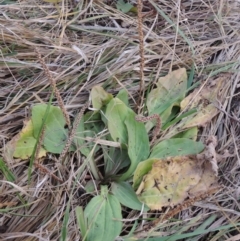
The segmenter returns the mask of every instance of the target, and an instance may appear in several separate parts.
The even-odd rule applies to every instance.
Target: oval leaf
[[[178,157],[168,158],[164,160],[160,160],[153,163],[153,167],[149,173],[143,177],[142,183],[141,183],[137,192],[140,201],[144,202],[149,206],[151,210],[160,210],[164,207],[172,206],[172,207],[183,202],[188,196],[189,190],[198,184],[202,176],[202,170],[201,166],[197,160],[193,158],[189,157],[182,157]]]
[[[111,100],[107,106],[106,112],[105,115],[107,119],[108,123],[108,128],[113,140],[119,142],[123,144],[127,144],[128,135],[127,134],[127,129],[124,123],[125,120],[127,116],[132,110],[125,105],[122,101],[117,98],[115,98]]]
[[[116,97],[117,98],[121,100],[121,101],[125,103],[126,106],[129,106],[128,93],[125,89],[121,89],[123,90],[120,90]]]
[[[150,146],[147,132],[143,123],[135,121],[135,113],[129,113],[127,117],[126,118],[125,123],[127,128],[128,134],[128,154],[130,158],[131,162],[131,164],[127,172],[122,175],[119,180],[125,180],[129,178],[133,173],[139,163],[144,160],[149,156],[150,150]]]
[[[125,182],[120,182],[118,183],[114,182],[113,184],[112,182],[111,190],[115,197],[117,197],[117,198],[121,204],[134,210],[139,210],[140,212],[143,208],[143,206],[144,204],[139,201],[136,194],[130,184],[129,184]],[[148,211],[149,209],[145,204],[144,211]]]
[[[108,191],[106,186],[101,186],[101,195],[93,198],[89,203],[84,211],[84,214],[88,225],[87,236],[87,241],[113,241],[121,233],[122,225],[122,221],[118,221],[122,219],[121,206],[117,198],[112,195],[107,193]]]
[[[68,131],[64,127],[66,123],[62,112],[59,108],[54,106],[50,106],[49,114],[46,120],[45,125],[45,133],[43,141],[44,147],[45,147],[47,151],[58,154],[61,153],[64,147],[67,140]],[[33,134],[36,139],[42,124],[42,120],[45,114],[45,113],[47,106],[46,104],[40,104],[35,106],[32,109],[32,119],[34,130]]]
[[[160,77],[157,83],[157,88],[153,89],[149,94],[147,100],[147,106],[149,114],[150,115],[154,113],[156,113],[161,114],[156,110],[161,109],[161,106],[164,106],[167,102],[171,102],[172,99],[178,99],[177,103],[179,103],[179,98],[181,101],[184,97],[187,89],[187,76],[186,69],[184,68],[180,68],[180,69],[173,71],[164,77]]]

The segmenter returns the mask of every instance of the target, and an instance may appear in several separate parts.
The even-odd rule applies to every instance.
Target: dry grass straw
[[[0,25],[1,30],[0,73],[0,106],[1,154],[16,177],[15,186],[11,186],[8,182],[1,181],[0,192],[0,203],[19,203],[14,207],[10,207],[8,212],[1,214],[1,240],[59,240],[65,208],[79,167],[85,160],[76,153],[70,153],[63,173],[62,166],[55,156],[49,156],[42,162],[48,170],[55,170],[62,180],[68,180],[60,185],[47,173],[32,172],[31,185],[27,185],[27,172],[28,162],[17,160],[4,156],[4,145],[22,129],[23,121],[29,114],[29,108],[36,103],[47,103],[52,91],[48,80],[34,50],[37,47],[41,55],[44,56],[47,67],[56,83],[56,87],[61,95],[67,112],[72,117],[76,109],[80,109],[88,98],[91,87],[101,83],[108,92],[117,93],[124,86],[133,98],[138,98],[140,62],[138,38],[138,20],[134,14],[124,14],[117,10],[114,1],[62,1],[57,6],[41,1],[15,1],[9,4],[4,0],[1,6]],[[222,155],[226,149],[232,155],[220,164],[221,179],[228,191],[214,195],[208,202],[200,202],[180,213],[178,227],[189,221],[189,230],[201,225],[203,220],[212,213],[216,213],[217,217],[209,226],[214,227],[239,222],[239,170],[240,160],[238,151],[240,143],[239,122],[239,58],[240,54],[239,37],[239,2],[235,1],[207,0],[199,0],[193,1],[184,0],[180,1],[153,1],[171,19],[173,25],[167,22],[148,1],[143,1],[144,67],[144,80],[146,85],[155,83],[160,75],[164,75],[172,69],[186,67],[189,71],[193,64],[196,70],[194,78],[203,81],[212,81],[210,76],[219,72],[227,71],[231,74],[223,74],[227,80],[222,96],[223,100],[220,115],[211,122],[202,132],[202,139],[215,134],[219,139],[218,152]],[[80,240],[74,209],[78,205],[86,206],[88,199],[87,195],[77,196],[78,190],[85,186],[88,179],[86,167],[83,171],[72,198],[68,226],[68,240]],[[154,235],[169,235],[173,233],[172,228],[176,223],[166,223]],[[229,238],[235,234],[225,230],[220,235]],[[202,219],[195,223],[190,223],[197,214]],[[134,224],[125,221],[124,231]],[[183,32],[184,38],[180,34],[176,34],[176,25]],[[149,213],[151,217],[159,217],[157,213]],[[55,99],[52,104],[59,105]],[[129,217],[137,213],[130,212]],[[217,234],[210,240],[216,240]],[[1,173],[0,180],[5,180]]]
[[[143,26],[143,22],[142,15],[143,5],[142,0],[138,0],[137,7],[138,15],[137,13],[138,25],[139,44],[140,68],[140,78],[139,89],[138,108],[138,114],[140,114],[143,107],[144,97],[144,93],[145,85],[144,87],[145,82],[144,77],[144,66],[145,62],[144,55],[144,41]]]
[[[51,74],[47,66],[38,49],[36,48],[35,47],[35,51],[37,55],[37,57],[38,59],[41,64],[45,74],[47,77],[53,90],[53,92],[55,95],[58,102],[59,107],[60,107],[65,118],[66,123],[69,128],[71,125],[70,119],[68,114],[64,106],[64,103],[60,94],[56,86],[56,83]]]

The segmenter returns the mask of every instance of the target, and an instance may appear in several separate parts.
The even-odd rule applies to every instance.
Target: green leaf
[[[79,228],[81,232],[82,237],[84,237],[86,234],[87,230],[87,226],[86,221],[85,219],[83,210],[82,206],[78,206],[77,208],[76,206],[76,215]]]
[[[87,241],[113,241],[121,233],[122,225],[121,218],[122,220],[121,206],[117,198],[110,194],[108,194],[107,186],[101,186],[101,195],[93,198],[88,204],[84,212],[85,218],[87,222],[88,227],[87,234]]]
[[[192,128],[191,128],[185,131],[179,133],[172,137],[173,138],[185,138],[190,139],[196,141],[198,132],[198,127],[194,127]]]
[[[45,147],[47,151],[54,153],[59,154],[61,153],[64,147],[67,140],[68,132],[68,130],[64,128],[65,124],[66,124],[65,119],[62,112],[59,108],[54,106],[50,106],[50,108],[48,116],[45,123],[45,134],[43,142],[44,146]],[[39,132],[40,128],[42,124],[42,120],[44,116],[47,106],[46,104],[41,104],[34,106],[32,109],[32,119],[34,130],[34,137],[36,138]]]
[[[87,137],[94,138],[103,130],[105,126],[101,119],[101,116],[99,112],[95,112],[91,111],[92,112],[87,112],[81,120],[77,128],[77,130],[74,138],[73,139],[73,144],[75,145],[70,148],[74,150],[79,150],[84,156],[88,156],[95,144],[94,142],[86,140]],[[96,152],[100,149],[98,145],[96,149],[95,147],[95,152]]]
[[[178,156],[191,155],[197,154],[204,150],[204,144],[201,142],[196,142],[187,138],[173,138],[175,139],[171,139],[165,140],[154,146],[151,153],[150,158],[162,158]]]
[[[129,3],[125,3],[125,1],[123,0],[118,0],[117,3],[117,9],[123,12],[124,13],[126,13],[130,11],[134,6]]]
[[[164,130],[171,126],[175,124],[184,118],[189,116],[192,115],[198,111],[196,109],[192,109],[188,111],[183,114],[182,114],[175,118],[169,121],[168,120],[166,124],[165,122],[165,125],[161,128]]]
[[[90,94],[93,106],[94,109],[99,110],[110,101],[113,97],[113,96],[105,91],[100,85],[97,85],[93,87]]]
[[[127,150],[122,148],[109,147],[107,148],[104,146],[102,146],[102,148],[104,156],[104,164],[105,176],[115,175],[116,174],[122,169],[130,165],[130,158],[129,158]]]
[[[7,181],[13,182],[15,181],[15,177],[13,173],[11,171],[7,166],[2,158],[0,158],[0,171],[2,172],[5,177]]]
[[[93,180],[89,180],[85,185],[84,190],[85,188],[86,193],[94,193],[95,191],[96,183],[95,179],[93,182]]]
[[[124,104],[120,99],[116,98],[115,98],[111,100],[107,106],[105,115],[107,119],[108,123],[108,128],[111,135],[114,141],[119,142],[126,145],[128,137],[127,133],[127,129],[124,123],[124,122],[126,118],[129,114],[129,112],[134,112]]]
[[[126,106],[129,106],[128,96],[128,92],[124,89],[121,89],[118,93],[116,97],[117,98],[121,100]]]
[[[129,184],[125,182],[117,182],[119,183],[113,182],[111,188],[111,190],[115,197],[117,197],[117,198],[121,204],[134,210],[138,210],[141,211],[142,209],[146,212],[150,209],[145,205],[144,208],[144,210],[143,207],[144,204],[139,201],[136,194],[130,184]]]
[[[68,202],[67,205],[63,220],[63,224],[61,230],[61,232],[60,241],[66,241],[68,234],[68,230],[67,228],[69,220],[70,206],[70,202]]]
[[[90,131],[86,131],[85,133],[84,122],[84,118],[81,119],[76,132],[76,136],[74,137],[73,141],[77,149],[79,148],[80,152],[85,156],[89,156],[87,155],[89,154],[91,150],[87,147],[87,142],[85,141],[86,133],[87,132],[89,133]]]
[[[39,127],[37,132],[36,133],[36,137],[37,141],[34,147],[32,156],[31,156],[28,169],[28,184],[30,184],[31,178],[32,169],[35,159],[35,155],[37,151],[38,143],[40,141],[41,135],[45,130],[44,128],[46,123],[46,120],[49,114],[49,112],[53,98],[54,93],[53,91],[53,89],[50,97],[45,111],[43,116],[41,120],[43,120],[42,121]],[[33,133],[34,135],[34,131],[33,129]],[[33,125],[33,120],[32,123]]]
[[[127,172],[122,175],[119,180],[123,181],[127,179],[132,175],[138,164],[139,163],[144,160],[149,156],[150,150],[150,146],[147,132],[143,123],[135,121],[135,113],[129,113],[127,117],[126,118],[125,123],[127,128],[128,134],[128,154],[130,158],[131,162],[131,164]]]
[[[138,188],[142,180],[143,176],[149,172],[152,168],[153,163],[159,160],[155,158],[151,158],[149,159],[148,159],[139,163],[134,173],[133,180],[133,188],[136,189]]]

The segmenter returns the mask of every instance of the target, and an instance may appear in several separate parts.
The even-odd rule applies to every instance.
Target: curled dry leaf
[[[219,94],[224,84],[224,79],[223,77],[219,77],[219,78],[211,82],[211,84],[207,85],[200,89],[200,88],[195,89],[192,93],[182,100],[180,106],[181,106],[181,110],[184,111],[195,108],[198,110],[196,114],[185,119],[184,120],[184,124],[182,128],[185,129],[190,128],[196,126],[203,126],[210,121],[213,117],[217,115],[219,111],[217,107],[216,108],[217,102],[217,100],[221,98]]]
[[[206,193],[211,189],[218,185],[217,182],[218,179],[216,175],[215,176],[215,172],[212,168],[212,164],[210,162],[206,161],[205,160],[202,166],[203,173],[201,179],[197,185],[190,189],[189,194],[191,196],[197,196],[203,193]]]
[[[214,136],[210,136],[207,140],[205,150],[201,153],[197,155],[197,159],[198,161],[203,163],[202,167],[203,171],[203,174],[201,180],[189,193],[191,195],[197,196],[200,193],[207,192],[213,185],[214,187],[217,183],[218,177],[217,179],[218,173],[218,154],[217,154],[215,149],[217,145],[217,138]]]
[[[215,149],[217,145],[217,138],[214,136],[210,136],[207,140],[207,144],[205,149],[204,152],[198,155],[198,158],[207,160],[211,163],[213,172],[214,172],[217,177],[218,174],[218,166],[217,162],[218,162],[217,158],[217,154]],[[203,158],[200,156],[203,155]]]

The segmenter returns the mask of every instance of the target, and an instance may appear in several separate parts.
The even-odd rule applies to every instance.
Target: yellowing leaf
[[[30,120],[26,122],[24,127],[21,132],[12,139],[7,145],[8,153],[10,149],[14,150],[13,155],[13,157],[23,159],[29,159],[33,152],[33,150],[37,140],[34,138],[33,133],[33,125],[31,120]],[[41,148],[39,153],[38,158],[40,158],[44,156],[46,156],[46,150],[42,148]]]
[[[90,94],[93,106],[93,108],[98,110],[100,109],[110,101],[113,97],[113,96],[105,91],[100,85],[97,85],[93,87]]]
[[[192,155],[197,154],[203,151],[204,147],[203,143],[194,141],[186,138],[173,138],[175,139],[170,139],[164,140],[153,147],[149,159],[146,160],[139,163],[134,173],[133,182],[133,186],[135,190],[139,185],[142,180],[143,176],[149,172],[152,168],[153,163],[157,162],[159,159],[163,159],[168,157],[181,156]]]
[[[202,175],[202,171],[201,167],[198,163],[194,158],[186,157],[175,157],[173,158],[168,158],[165,160],[161,160],[154,162],[151,171],[146,175],[144,177],[137,191],[138,196],[140,201],[144,203],[148,206],[153,210],[160,210],[167,205],[172,207],[184,201],[184,200],[188,195],[188,191],[197,184],[200,180]]]
[[[212,187],[213,186],[217,185],[217,181],[218,179],[214,172],[212,168],[212,166],[210,162],[205,161],[203,164],[202,169],[203,167],[203,173],[200,182],[188,192],[192,196],[197,196],[201,194],[201,193],[205,193],[209,191]]]
[[[19,137],[29,137],[33,136],[33,125],[31,120],[28,121],[23,124],[25,125],[23,129],[22,130],[19,135],[21,136]]]
[[[149,94],[147,100],[147,106],[149,114],[158,113],[157,109],[158,110],[162,107],[169,101],[172,99],[181,98],[183,98],[185,95],[187,87],[187,76],[186,69],[184,68],[180,68],[180,69],[173,71],[166,76],[164,77],[160,77],[157,83],[157,88],[153,89]]]
[[[187,88],[187,74],[185,68],[180,68],[180,69],[173,71],[164,77],[160,77],[156,84],[157,88],[153,89],[148,95],[146,104],[148,109],[148,114],[150,115],[155,114],[159,114],[161,117],[162,125],[164,125],[168,119],[172,112],[173,106],[179,106],[181,101],[185,96]],[[145,125],[148,131],[154,126],[153,122],[149,122]]]
[[[157,162],[159,160],[156,158],[152,158],[148,159],[139,163],[134,173],[133,180],[133,188],[136,189],[137,189],[137,188],[140,184],[142,180],[144,175],[146,174],[152,169],[153,163]]]
[[[26,159],[30,158],[30,157],[32,154],[34,147],[36,143],[36,139],[33,137],[22,137],[17,141],[15,150],[13,156],[17,158]],[[43,154],[42,152],[38,157],[45,156],[46,153],[45,150]]]
[[[224,83],[224,79],[221,77],[211,82],[211,85],[206,85],[202,88],[201,89],[197,89],[185,98],[181,103],[181,110],[184,111],[195,108],[198,110],[196,114],[183,119],[184,123],[182,123],[182,127],[183,129],[190,128],[196,126],[203,126],[210,121],[213,117],[217,115],[219,111],[216,107],[217,103],[216,100],[219,99],[219,93],[222,88]]]
[[[198,162],[200,162],[204,164],[202,166],[203,170],[203,174],[200,182],[189,192],[190,194],[195,196],[199,194],[200,193],[206,192],[210,189],[211,189],[214,184],[214,187],[217,183],[218,177],[217,179],[218,171],[218,162],[217,158],[218,154],[216,152],[215,148],[217,145],[217,139],[215,136],[211,136],[206,140],[207,144],[205,150],[201,153],[197,155]]]

